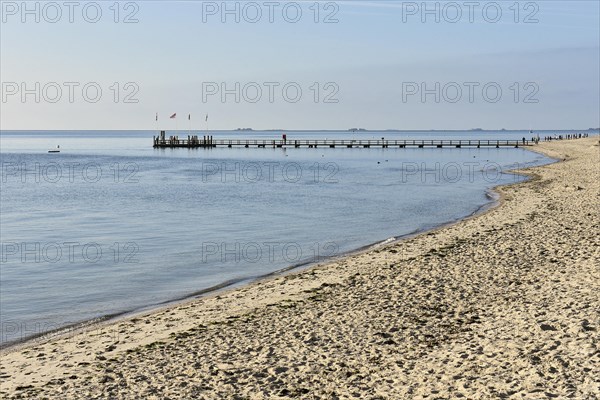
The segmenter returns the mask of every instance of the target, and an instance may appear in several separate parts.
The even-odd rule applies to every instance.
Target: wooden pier
[[[154,148],[215,148],[220,147],[235,148],[412,148],[482,148],[486,147],[497,148],[506,147],[517,148],[531,145],[529,141],[509,140],[384,140],[289,140],[225,139],[215,139],[211,136],[188,136],[185,140],[175,136],[167,138],[162,135],[153,139]]]

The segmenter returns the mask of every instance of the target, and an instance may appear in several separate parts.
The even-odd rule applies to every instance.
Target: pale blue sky
[[[482,2],[474,8],[475,22],[469,22],[468,8],[459,1],[463,15],[457,24],[449,22],[455,11],[445,2],[438,2],[449,13],[436,24],[431,15],[422,23],[421,3],[382,0],[323,2],[319,4],[321,22],[335,8],[337,23],[314,23],[314,1],[302,2],[303,13],[299,23],[286,22],[281,9],[292,4],[283,0],[275,10],[273,24],[268,21],[268,10],[263,1],[256,2],[264,13],[261,21],[250,24],[241,13],[237,24],[231,14],[223,24],[220,15],[203,15],[213,5],[221,7],[222,2],[179,1],[135,1],[137,24],[113,23],[112,1],[99,2],[103,15],[97,24],[84,21],[81,8],[75,9],[73,24],[68,21],[67,8],[57,23],[46,22],[54,16],[50,7],[37,24],[29,14],[24,24],[19,2],[2,2],[0,72],[3,85],[1,129],[155,129],[154,113],[159,112],[161,128],[172,129],[177,125],[167,117],[177,111],[179,128],[188,128],[187,114],[192,113],[192,128],[205,128],[204,116],[209,113],[209,129],[234,129],[238,127],[301,129],[345,129],[353,127],[376,129],[467,129],[477,127],[489,129],[551,129],[600,127],[600,31],[599,1],[553,1],[519,2],[519,22],[515,24],[514,1]],[[83,99],[80,85],[71,104],[66,86],[59,101],[51,104],[43,94],[39,104],[29,94],[23,103],[20,94],[6,94],[17,84],[33,89],[36,81],[42,86],[50,82],[98,83],[104,94],[96,104]],[[225,83],[229,87],[255,82],[264,88],[261,100],[253,104],[243,96],[238,104],[230,94],[223,103],[219,95],[209,96],[203,101],[203,82]],[[402,98],[411,81],[432,88],[455,82],[464,89],[462,97],[454,104],[443,96],[437,104],[432,93],[422,103],[420,94]],[[294,81],[304,92],[298,103],[286,102],[280,87]],[[496,104],[486,101],[480,89],[489,82],[502,89],[502,96]],[[123,85],[133,81],[139,88],[136,104],[123,103]],[[483,19],[484,5],[492,18],[495,4],[499,4],[503,13],[496,24]],[[334,89],[326,83],[338,86],[337,103],[323,103],[323,97]],[[120,101],[115,104],[110,86],[115,82],[121,83]],[[278,82],[273,103],[269,102],[266,82]],[[472,103],[468,100],[466,82],[478,82]],[[314,82],[320,89],[318,103],[314,103]],[[135,8],[121,9],[119,20]],[[530,13],[538,23],[522,22]],[[524,103],[527,93],[538,103]],[[518,102],[514,98],[517,85],[519,89]],[[250,2],[240,2],[240,10]]]

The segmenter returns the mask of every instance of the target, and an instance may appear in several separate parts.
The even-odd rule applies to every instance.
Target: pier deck
[[[154,148],[215,148],[219,147],[236,148],[411,148],[461,148],[465,147],[476,148],[490,147],[495,148],[505,147],[516,148],[523,146],[531,146],[530,141],[508,140],[288,140],[226,139],[213,139],[210,135],[202,138],[188,136],[188,139],[153,137]]]

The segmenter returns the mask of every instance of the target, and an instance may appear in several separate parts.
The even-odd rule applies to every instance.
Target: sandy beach
[[[428,399],[553,398],[600,399],[600,153],[597,137],[585,139],[544,142],[532,148],[562,162],[518,172],[532,175],[528,182],[496,188],[501,197],[498,207],[460,222],[396,243],[289,274],[140,315],[52,339],[37,339],[22,346],[3,350],[0,362],[1,398],[64,399],[316,399]]]

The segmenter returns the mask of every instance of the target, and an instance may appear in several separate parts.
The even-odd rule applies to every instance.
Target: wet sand
[[[533,176],[529,182],[497,188],[501,198],[499,206],[461,222],[396,243],[305,270],[134,317],[51,340],[40,340],[2,352],[0,362],[1,398],[93,399],[98,398],[194,399],[335,398],[384,399],[526,398],[531,399],[559,398],[600,399],[600,150],[597,137],[587,139],[541,143],[535,150],[564,161],[523,171]]]

